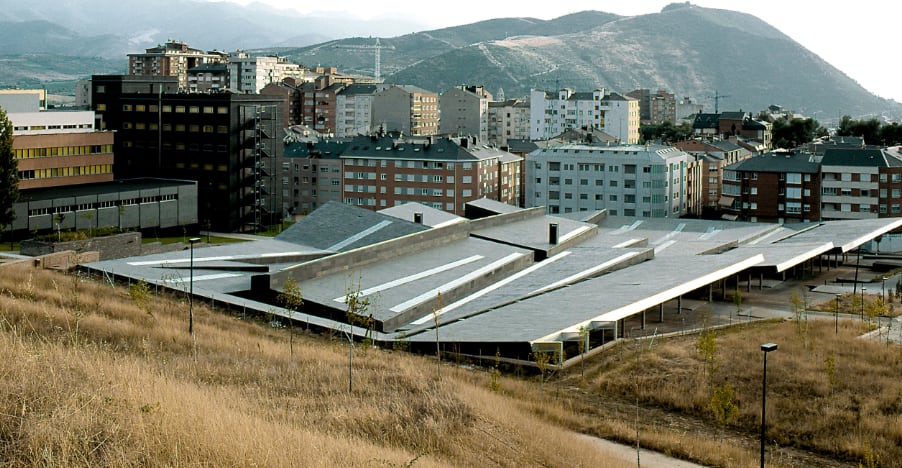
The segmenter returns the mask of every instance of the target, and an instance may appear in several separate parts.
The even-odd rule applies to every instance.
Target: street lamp
[[[837,293],[835,296],[836,300],[835,307],[835,311],[834,315],[835,321],[835,334],[838,334],[838,315],[840,304],[841,294]]]
[[[189,271],[190,269],[189,290],[189,334],[193,335],[193,285],[194,255],[193,253],[194,249],[194,245],[202,239],[196,237],[189,239],[190,253],[190,264]]]
[[[760,464],[761,468],[764,468],[765,464],[765,441],[766,419],[766,385],[767,353],[778,349],[778,345],[774,343],[766,343],[759,346],[764,353],[762,384],[762,413],[761,422],[760,445]]]
[[[867,288],[866,287],[862,287],[861,292],[861,304],[860,315],[859,319],[863,321],[864,312],[865,298],[865,294],[867,290]]]

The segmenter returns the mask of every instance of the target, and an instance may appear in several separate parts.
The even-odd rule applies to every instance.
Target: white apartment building
[[[601,105],[603,112],[603,125],[602,130],[610,135],[617,137],[620,141],[626,144],[639,144],[639,132],[641,121],[641,113],[638,99],[621,95],[617,93],[609,93],[602,98]]]
[[[374,95],[380,87],[372,84],[351,84],[339,91],[336,96],[336,110],[335,125],[336,137],[341,138],[370,134],[373,130],[372,110]]]
[[[544,140],[552,138],[562,133],[568,129],[584,128],[604,130],[604,112],[601,102],[605,95],[605,89],[597,89],[589,93],[578,93],[565,87],[555,93],[534,89],[530,92],[530,140]]]
[[[294,78],[299,81],[306,81],[306,69],[297,64],[289,63],[285,57],[265,56],[253,57],[244,52],[239,51],[229,54],[228,72],[229,76],[229,89],[239,93],[255,94],[260,92],[267,84],[280,82],[285,78]]]
[[[630,145],[603,147],[573,144],[540,149],[527,155],[525,163],[525,203],[527,207],[545,206],[547,214],[570,213],[605,209],[612,216],[658,217],[679,217],[685,214],[687,209],[688,166],[691,156],[681,150],[667,146],[648,146]]]

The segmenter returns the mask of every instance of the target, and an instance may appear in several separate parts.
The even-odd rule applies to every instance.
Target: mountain
[[[94,73],[125,73],[127,55],[174,38],[202,50],[248,50],[258,53],[277,53],[305,66],[334,66],[347,73],[374,74],[376,36],[380,42],[381,75],[389,82],[411,84],[439,92],[460,84],[483,85],[493,93],[503,88],[507,97],[525,96],[531,88],[553,90],[564,86],[583,91],[601,87],[623,93],[639,88],[663,89],[706,105],[713,112],[715,94],[721,96],[720,109],[757,111],[774,104],[826,121],[848,114],[856,118],[878,115],[902,118],[902,104],[875,96],[839,70],[771,26],[751,15],[727,10],[704,8],[683,3],[670,5],[658,13],[628,17],[590,10],[549,20],[530,18],[499,18],[461,26],[397,35],[399,31],[416,30],[416,25],[380,20],[363,21],[334,17],[315,17],[258,3],[244,5],[202,0],[161,0],[153,2],[122,2],[118,0],[0,0],[0,39],[4,45],[0,59],[0,86],[42,84],[79,79]]]
[[[411,84],[439,92],[460,84],[485,85],[491,92],[503,88],[507,97],[524,96],[533,88],[553,90],[564,86],[587,91],[600,86],[621,93],[638,88],[664,89],[676,94],[678,98],[691,97],[713,111],[715,93],[721,96],[720,109],[756,111],[775,104],[827,121],[848,114],[857,118],[874,115],[902,116],[902,104],[875,96],[852,79],[776,29],[750,14],[680,4],[670,6],[659,13],[628,17],[595,12],[583,12],[548,21],[527,18],[498,20],[381,40],[381,70],[387,82]],[[279,52],[301,63],[331,63],[348,72],[373,73],[373,50],[343,48],[348,44],[360,44],[364,39],[354,38]]]

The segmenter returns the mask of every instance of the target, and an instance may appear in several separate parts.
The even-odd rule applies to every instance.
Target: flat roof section
[[[412,314],[418,317],[431,312],[435,305],[437,293],[442,292],[444,301],[449,302],[533,264],[533,252],[512,246],[500,245],[476,238],[464,238],[459,241],[347,270],[319,277],[303,280],[300,285],[303,291],[305,301],[340,310],[346,309],[345,298],[347,292],[359,289],[362,297],[370,301],[368,312],[375,319],[385,324],[385,330],[390,330],[411,320],[404,317]]]
[[[261,266],[271,273],[286,265],[329,255],[329,252],[271,239],[258,241],[210,246],[194,247],[194,290],[196,294],[210,293],[219,295],[249,290],[252,276],[261,274]],[[84,266],[93,270],[119,276],[145,280],[149,283],[177,287],[182,284],[187,284],[191,271],[190,249],[186,246],[183,250],[167,253],[89,263]]]
[[[505,278],[494,281],[489,285],[453,302],[445,302],[440,312],[440,323],[445,323],[512,303],[534,295],[540,294],[619,269],[625,268],[653,258],[653,249],[590,249],[572,248],[548,258]],[[405,327],[406,333],[414,333],[432,327],[434,323],[433,317],[430,313],[414,320]]]
[[[846,253],[877,237],[902,227],[902,218],[876,218],[878,219],[833,221],[823,221],[803,231],[779,241],[781,243],[813,243],[832,242],[840,252]]]
[[[526,342],[557,341],[565,334],[577,332],[581,326],[599,322],[613,322],[638,313],[756,265],[762,261],[761,255],[734,250],[723,254],[708,256],[702,261],[694,262],[657,260],[643,263],[599,277],[533,297],[441,327],[440,334],[443,342]],[[411,341],[432,341],[427,332],[410,337]]]
[[[298,244],[333,252],[342,252],[396,238],[416,232],[428,230],[428,226],[401,219],[337,202],[328,202],[278,235],[276,239],[291,243]]]
[[[394,217],[402,220],[415,222],[415,217],[418,212],[422,217],[422,224],[429,227],[442,227],[447,225],[467,221],[462,217],[418,203],[412,202],[377,211],[378,213]]]

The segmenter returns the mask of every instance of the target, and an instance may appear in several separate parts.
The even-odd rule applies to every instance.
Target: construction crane
[[[374,76],[377,80],[381,78],[381,50],[384,49],[395,50],[394,46],[382,46],[378,37],[375,40],[375,44],[371,45],[353,45],[339,44],[332,47],[336,48],[349,49],[373,49],[375,54],[374,72]]]
[[[722,99],[732,97],[728,95],[722,95],[718,94],[718,92],[715,88],[715,92],[714,96],[708,96],[706,97],[710,99],[712,98],[714,99],[715,107],[715,114],[719,114],[719,100]]]

